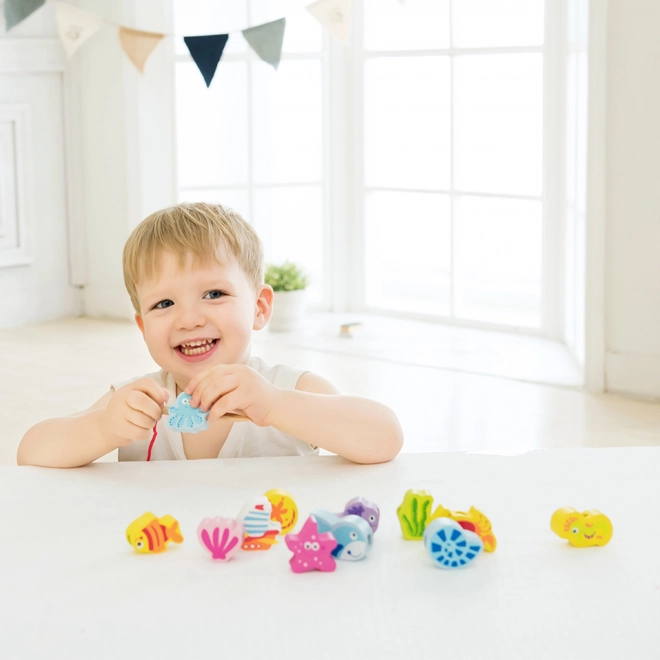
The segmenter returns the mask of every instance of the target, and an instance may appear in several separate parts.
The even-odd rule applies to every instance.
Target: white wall
[[[610,0],[608,21],[607,118],[607,196],[605,311],[606,321],[606,390],[660,398],[660,2],[656,0]]]
[[[54,6],[49,4],[8,33],[4,32],[4,22],[0,20],[0,129],[4,138],[0,162],[0,327],[12,327],[81,313],[81,291],[70,283],[69,250],[65,120],[66,60],[54,27]]]
[[[124,244],[133,227],[152,212],[175,202],[173,112],[173,71],[169,51],[172,47],[172,38],[164,38],[147,61],[144,75],[140,74],[121,49],[116,25],[104,24],[96,35],[85,44],[76,56],[79,69],[81,152],[87,263],[87,284],[84,290],[84,312],[90,316],[132,317],[133,312],[123,283],[121,256]],[[169,3],[165,0],[143,0],[138,4],[128,0],[85,0],[77,4],[82,8],[101,16],[108,21],[143,30],[165,32],[169,30]]]

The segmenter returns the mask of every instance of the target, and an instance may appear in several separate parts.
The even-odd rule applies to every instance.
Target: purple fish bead
[[[337,515],[341,517],[349,515],[356,515],[364,519],[371,527],[374,533],[376,532],[379,524],[380,516],[380,511],[378,506],[374,503],[360,496],[350,500],[346,505],[343,512]]]

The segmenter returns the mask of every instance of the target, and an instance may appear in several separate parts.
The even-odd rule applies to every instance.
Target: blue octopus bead
[[[191,395],[183,392],[177,397],[175,405],[169,407],[169,415],[168,426],[177,431],[192,433],[203,431],[208,429],[208,412],[201,412],[199,408],[190,406]]]

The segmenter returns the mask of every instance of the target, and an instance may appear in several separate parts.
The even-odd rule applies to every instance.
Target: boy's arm
[[[114,392],[111,390],[93,404],[90,408],[67,417],[44,420],[30,428],[23,437],[18,448],[17,457],[17,465],[32,465],[48,467],[78,467],[89,463],[117,448],[111,444],[102,431],[101,421],[102,415]]]
[[[389,407],[369,399],[343,395],[327,380],[315,374],[307,372],[300,377],[294,390],[282,390],[272,414],[272,426],[299,439],[359,463],[377,463],[392,460],[399,452],[403,443],[403,433],[397,417]]]
[[[39,423],[29,429],[22,439],[17,452],[17,464],[22,465],[32,465],[65,468],[83,466],[119,447],[135,441],[147,440],[151,437],[153,425],[162,417],[161,409],[170,394],[151,379],[142,378],[115,390],[109,391],[87,410],[67,417],[50,419]]]

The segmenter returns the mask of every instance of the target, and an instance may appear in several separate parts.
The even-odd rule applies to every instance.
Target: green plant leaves
[[[289,261],[285,261],[282,265],[277,265],[271,264],[267,266],[265,274],[265,283],[273,288],[274,291],[292,291],[304,289],[308,286],[308,277],[297,265]]]

